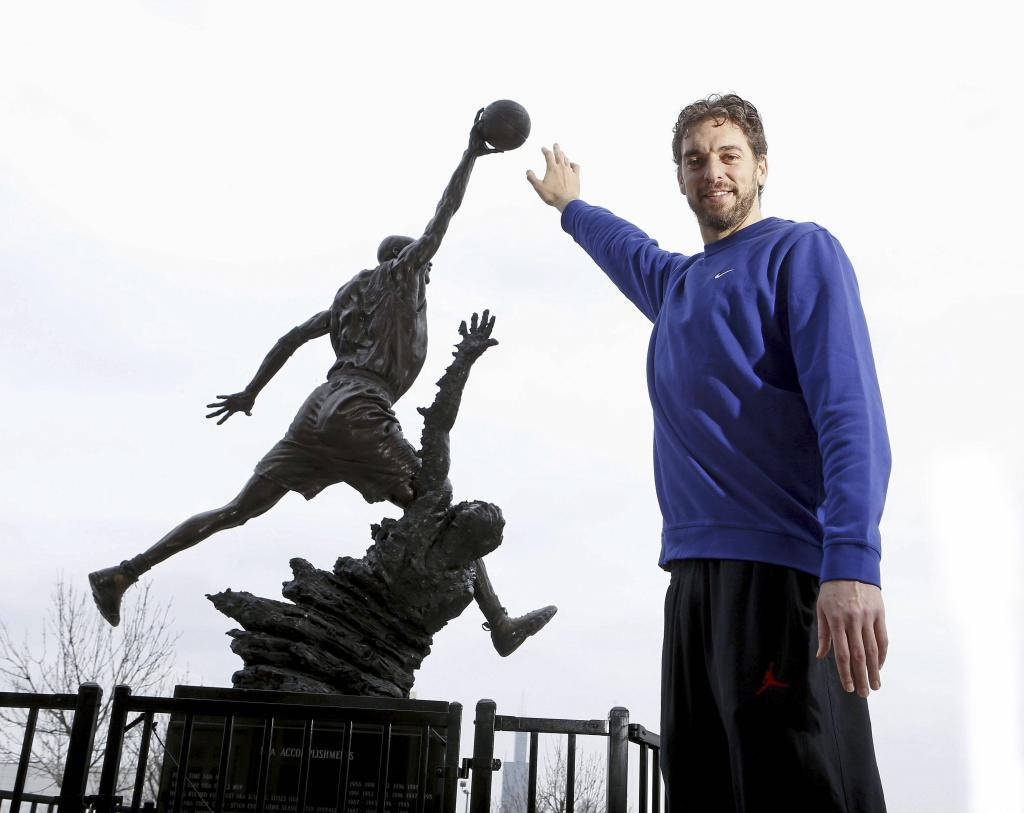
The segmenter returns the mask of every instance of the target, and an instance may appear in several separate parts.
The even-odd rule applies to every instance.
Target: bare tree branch
[[[176,670],[175,649],[180,634],[174,632],[169,603],[159,606],[152,601],[149,582],[143,582],[134,602],[126,607],[120,628],[111,628],[95,610],[89,593],[78,589],[60,576],[53,590],[51,604],[38,641],[33,647],[26,635],[20,643],[0,621],[0,687],[15,692],[74,693],[82,683],[95,682],[104,688],[104,702],[99,713],[96,739],[90,763],[89,792],[95,792],[108,726],[113,686],[127,684],[135,694],[165,694],[170,690]],[[49,784],[34,789],[44,793],[59,788],[73,714],[58,710],[40,712],[30,760],[32,773]],[[18,709],[0,709],[0,761],[18,761],[26,716]],[[141,725],[126,736],[119,791],[131,787],[140,741]],[[151,746],[147,783],[153,790],[160,761],[160,750],[155,741]]]
[[[567,773],[567,755],[563,738],[559,736],[553,748],[545,748],[543,771],[538,771],[536,798],[536,813],[565,813],[566,807]],[[578,813],[606,813],[606,802],[605,766],[602,756],[596,753],[582,753],[577,750],[574,783],[574,810]],[[524,813],[527,809],[527,797],[528,789],[525,782],[520,787],[512,786],[503,792],[499,813]]]

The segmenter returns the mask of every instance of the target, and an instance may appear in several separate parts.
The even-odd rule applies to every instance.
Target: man
[[[329,333],[337,357],[324,382],[305,401],[282,440],[265,455],[239,494],[225,506],[188,518],[144,552],[118,565],[89,574],[93,595],[102,616],[115,627],[119,622],[121,597],[151,567],[222,530],[240,525],[272,508],[290,489],[309,499],[334,482],[347,482],[370,503],[387,500],[403,508],[416,498],[415,477],[421,463],[392,410],[393,403],[410,388],[424,364],[427,345],[425,289],[434,257],[451,219],[461,204],[476,157],[499,151],[488,147],[481,132],[480,111],[471,131],[469,145],[444,192],[435,214],[420,239],[391,235],[379,245],[376,268],[362,271],[339,289],[330,308],[318,313],[280,339],[267,355],[251,382],[242,392],[219,396],[207,418],[219,417],[218,426],[238,411],[250,415],[257,395],[301,344]],[[518,618],[509,618],[491,585],[481,559],[476,564],[475,596],[486,618],[494,646],[501,656],[508,655],[549,621],[556,609],[548,606]]]
[[[866,697],[879,687],[887,643],[879,574],[879,523],[890,471],[890,454],[878,385],[854,272],[838,241],[819,225],[762,217],[759,200],[767,177],[767,149],[761,120],[754,106],[733,94],[702,99],[680,111],[672,144],[679,188],[697,218],[705,249],[692,257],[666,251],[635,226],[579,199],[580,169],[557,146],[545,151],[545,177],[526,176],[543,201],[561,210],[561,225],[654,324],[647,376],[654,413],[656,487],[664,521],[660,564],[672,573],[666,598],[662,682],[662,763],[670,811],[884,811],[884,801],[874,756]]]

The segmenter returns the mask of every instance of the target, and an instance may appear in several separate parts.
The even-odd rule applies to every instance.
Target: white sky
[[[699,251],[699,233],[673,181],[670,132],[680,106],[710,92],[735,90],[759,105],[770,145],[765,214],[822,223],[842,241],[857,270],[888,420],[894,465],[883,526],[883,587],[892,646],[872,712],[880,768],[891,810],[1022,811],[1022,552],[1021,316],[1024,286],[1018,242],[1020,165],[1019,47],[993,5],[978,2],[956,14],[917,4],[656,5],[423,3],[291,4],[150,1],[94,4],[12,3],[0,8],[0,260],[2,295],[0,617],[13,629],[34,629],[59,568],[75,579],[147,547],[180,519],[231,498],[332,362],[326,339],[300,350],[260,397],[253,414],[216,427],[201,416],[214,394],[241,390],[278,336],[329,304],[336,288],[372,260],[381,236],[421,231],[456,163],[476,109],[495,98],[515,98],[531,111],[534,133],[521,151],[481,159],[438,257],[429,290],[432,348],[420,380],[395,410],[414,442],[462,317],[486,306],[496,312],[499,342],[474,369],[453,438],[455,496],[495,501],[508,519],[504,546],[487,559],[500,596],[514,614],[553,601],[561,610],[546,630],[507,661],[494,656],[474,606],[438,635],[415,688],[418,696],[463,702],[491,696],[506,713],[593,718],[625,704],[635,720],[657,730],[661,605],[667,578],[656,566],[660,525],[650,467],[651,423],[643,374],[649,325],[558,227],[557,212],[541,205],[522,176],[542,166],[539,147],[557,140],[583,168],[583,196],[632,220],[673,250]],[[239,663],[223,634],[231,625],[203,596],[230,587],[275,597],[295,554],[328,569],[339,554],[360,555],[381,512],[341,485],[310,502],[290,494],[272,513],[171,560],[154,572],[154,592],[175,602],[183,663],[206,684],[226,685]]]

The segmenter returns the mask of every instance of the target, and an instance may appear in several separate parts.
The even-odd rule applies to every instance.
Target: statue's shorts
[[[286,488],[301,493],[308,501],[330,484],[345,482],[359,491],[367,502],[379,502],[392,496],[398,487],[409,482],[419,468],[420,462],[414,449],[404,436],[400,425],[391,407],[392,399],[382,378],[360,372],[335,376],[315,389],[300,408],[286,434],[255,466],[256,473]]]

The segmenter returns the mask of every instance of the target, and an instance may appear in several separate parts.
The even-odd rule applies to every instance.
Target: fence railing
[[[76,694],[44,694],[0,692],[0,708],[26,710],[26,721],[12,790],[4,792],[0,800],[8,802],[7,813],[19,813],[24,802],[28,802],[33,811],[41,801],[27,797],[24,792],[40,711],[72,711],[73,718],[68,740],[58,805],[60,813],[77,813],[82,810],[94,735],[103,693],[97,684],[87,683],[81,686]]]
[[[84,796],[102,692],[95,684],[84,684],[76,695],[39,695],[0,692],[0,707],[21,708],[28,713],[13,790],[0,789],[0,813],[54,813],[82,813],[87,805],[97,813],[143,813],[154,808],[162,813],[221,813],[227,809],[267,813],[325,807],[324,787],[334,781],[329,807],[340,813],[397,813],[401,811],[456,813],[458,780],[472,776],[468,806],[471,813],[490,813],[494,775],[502,766],[493,756],[497,732],[529,733],[529,755],[525,813],[536,813],[540,734],[566,737],[564,812],[575,813],[578,737],[601,737],[607,742],[606,813],[628,813],[630,745],[639,746],[637,813],[661,813],[660,737],[629,721],[629,710],[615,706],[605,719],[584,720],[498,715],[494,701],[481,699],[476,708],[473,756],[459,762],[462,705],[455,703],[245,690],[179,687],[174,697],[134,696],[126,685],[114,688],[98,793]],[[75,711],[59,797],[25,793],[25,784],[39,712],[50,708]],[[157,715],[168,715],[157,799],[143,799]],[[126,733],[142,724],[134,765],[123,765]],[[323,765],[329,763],[334,773],[326,784]],[[292,760],[289,768],[281,767],[286,756]],[[124,788],[133,774],[129,795]]]
[[[38,813],[44,807],[47,813],[52,813],[59,803],[59,796],[22,792],[19,798],[20,805],[28,807],[28,813]],[[0,811],[13,810],[14,791],[0,790]],[[12,803],[7,807],[4,806],[4,802]]]
[[[564,735],[566,739],[565,813],[575,813],[575,802],[577,736],[583,736],[607,738],[606,813],[628,813],[629,743],[640,745],[639,786],[639,813],[647,813],[649,774],[651,783],[652,813],[659,813],[661,798],[659,766],[660,738],[640,725],[629,725],[629,711],[621,707],[611,708],[607,719],[584,720],[497,715],[494,700],[481,700],[476,707],[473,759],[464,761],[473,769],[470,804],[470,813],[489,813],[491,806],[493,773],[501,768],[500,762],[494,758],[495,732],[524,732],[530,734],[526,799],[526,813],[537,813],[538,746],[540,734]],[[653,752],[652,771],[648,770],[648,752]]]

